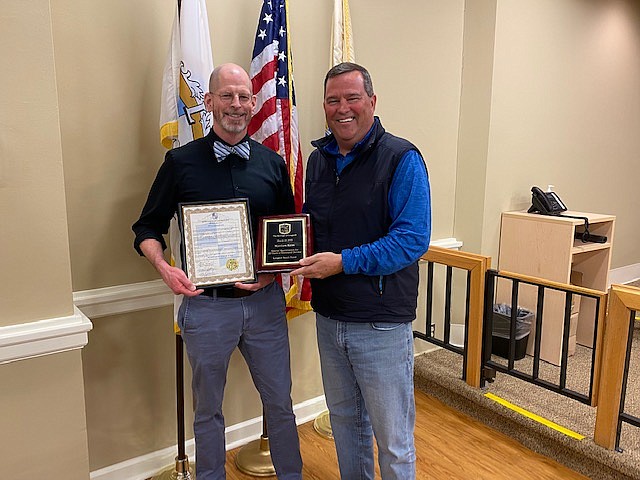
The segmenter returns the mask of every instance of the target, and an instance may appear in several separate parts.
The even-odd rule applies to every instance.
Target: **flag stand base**
[[[271,458],[268,437],[262,435],[260,439],[250,442],[240,449],[235,459],[235,464],[240,471],[246,474],[259,477],[275,476],[275,470]]]
[[[182,460],[176,457],[175,469],[168,469],[158,474],[151,479],[154,480],[195,480],[196,478],[193,468],[194,466],[189,464],[188,458],[186,457]]]
[[[329,411],[324,411],[315,418],[313,426],[315,431],[323,437],[329,439],[333,439],[332,429],[330,421]]]

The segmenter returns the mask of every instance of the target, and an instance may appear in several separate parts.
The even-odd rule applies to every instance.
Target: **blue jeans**
[[[316,323],[324,389],[339,462],[340,473],[343,480],[374,480],[374,465],[373,434],[378,446],[378,460],[383,480],[415,480],[415,455],[414,438],[415,410],[413,380],[413,347],[412,324],[384,322],[362,323],[336,321],[317,314]]]
[[[275,282],[250,296],[239,298],[219,298],[203,296],[185,297],[179,311],[178,320],[193,373],[192,387],[195,403],[194,428],[196,448],[196,479],[201,480],[225,480],[225,427],[222,409],[223,395],[229,362],[233,350],[238,347],[248,365],[254,383],[260,394],[267,426],[271,457],[279,479],[294,480],[301,479],[302,463],[294,414],[292,410],[290,359],[288,331],[285,315],[285,302],[282,288]]]

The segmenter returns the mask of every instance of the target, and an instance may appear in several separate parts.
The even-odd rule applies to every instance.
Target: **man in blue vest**
[[[383,480],[415,478],[413,359],[412,322],[415,318],[418,289],[418,258],[428,250],[431,223],[429,182],[425,163],[418,149],[408,141],[387,133],[374,115],[376,100],[369,71],[357,64],[343,63],[332,68],[325,77],[324,110],[331,135],[311,143],[316,149],[309,158],[306,181],[306,210],[311,214],[316,254],[300,261],[301,267],[293,272],[312,279],[312,304],[317,316],[317,333],[324,386],[342,479],[374,479],[373,435],[378,445],[378,460]]]

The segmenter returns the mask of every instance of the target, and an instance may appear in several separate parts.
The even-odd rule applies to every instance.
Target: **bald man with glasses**
[[[210,77],[209,92],[205,94],[205,106],[214,116],[214,127],[207,136],[167,152],[139,218],[133,226],[135,249],[147,258],[173,293],[185,295],[177,317],[193,372],[192,386],[195,403],[194,429],[196,446],[196,475],[199,480],[220,480],[225,478],[225,426],[222,411],[223,394],[231,354],[237,346],[244,357],[262,401],[270,442],[270,450],[277,477],[284,480],[301,480],[302,463],[291,395],[290,351],[283,290],[271,274],[259,274],[257,283],[197,289],[181,268],[171,266],[164,259],[165,235],[180,203],[225,200],[248,197],[252,228],[255,236],[258,216],[294,213],[294,200],[287,170],[283,160],[278,154],[249,138],[246,132],[256,101],[248,74],[239,65],[225,64],[215,68]]]

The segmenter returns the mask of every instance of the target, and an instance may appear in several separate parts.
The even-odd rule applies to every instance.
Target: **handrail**
[[[546,287],[553,288],[589,296],[603,298],[606,296],[606,292],[571,284],[567,284],[522,274],[500,270],[499,272],[500,276],[511,278],[526,282],[532,283],[536,285],[541,285]]]
[[[490,257],[435,246],[431,246],[421,259],[425,261],[463,269],[469,272],[469,316],[467,337],[466,358],[467,358],[465,376],[467,384],[473,387],[479,388],[482,366],[482,339],[484,296],[484,286],[486,271],[490,268],[491,262]]]
[[[612,285],[609,291],[607,319],[605,323],[602,359],[602,364],[606,369],[607,375],[603,376],[599,389],[599,405],[597,410],[594,437],[594,442],[603,447],[609,449],[615,448],[618,423],[621,407],[622,386],[626,360],[626,349],[620,347],[627,344],[630,332],[631,310],[640,311],[640,291],[636,288],[619,285]]]

